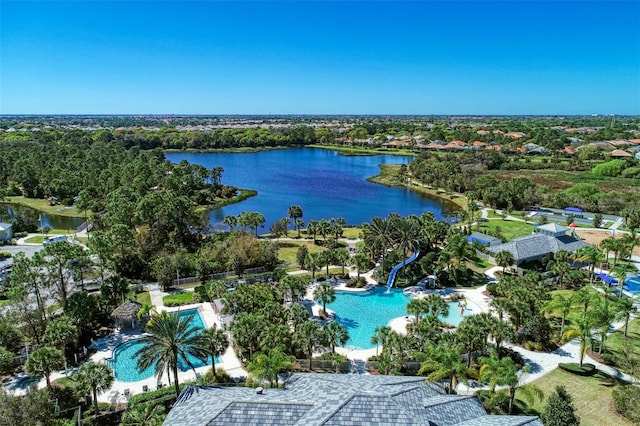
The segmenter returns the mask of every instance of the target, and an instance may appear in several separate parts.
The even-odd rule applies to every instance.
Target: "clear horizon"
[[[410,2],[359,1],[322,3],[307,1],[278,2],[156,1],[103,2],[97,1],[0,1],[0,115],[220,115],[325,116],[368,115],[507,116],[640,115],[640,1],[548,2],[544,1]]]

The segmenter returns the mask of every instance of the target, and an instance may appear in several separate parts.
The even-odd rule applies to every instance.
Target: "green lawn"
[[[68,235],[74,233],[67,229],[52,229],[45,235],[41,234],[30,237],[25,240],[26,244],[27,243],[41,244],[46,238],[54,236],[63,235]]]
[[[599,372],[591,377],[584,377],[572,374],[559,369],[556,369],[532,383],[542,389],[545,395],[544,401],[535,403],[532,408],[539,412],[543,411],[548,396],[552,394],[556,386],[564,385],[569,393],[573,398],[573,404],[583,426],[617,425],[622,426],[633,424],[615,412],[611,395],[615,381],[607,375]]]
[[[480,232],[485,233],[489,230],[493,235],[496,231],[496,228],[500,227],[501,234],[504,241],[509,241],[514,238],[532,234],[533,224],[520,221],[496,219],[480,223]]]
[[[137,302],[143,305],[146,304],[151,305],[151,300],[150,293],[147,291],[142,291],[144,292],[137,293],[135,296]]]
[[[187,304],[194,303],[194,293],[190,292],[184,292],[186,293],[181,293],[169,295],[163,297],[163,303],[167,306],[177,306]]]
[[[279,259],[286,264],[297,263],[296,255],[298,250],[301,246],[305,245],[310,253],[315,253],[320,252],[326,249],[313,243],[306,241],[282,241],[279,243],[278,256]]]
[[[85,217],[85,212],[81,212],[73,206],[54,205],[50,206],[47,200],[41,199],[28,198],[21,196],[9,196],[6,200],[10,203],[27,206],[37,210],[43,211],[47,213],[61,216],[74,217]],[[91,215],[91,211],[87,211],[87,216]]]
[[[605,341],[605,352],[608,352],[614,355],[618,355],[622,346],[625,341],[629,342],[632,348],[635,348],[637,354],[640,347],[640,319],[637,318],[629,322],[628,332],[628,336],[625,338],[623,334],[624,330],[622,329],[616,331],[607,337]],[[625,372],[630,373],[619,366],[615,366]]]

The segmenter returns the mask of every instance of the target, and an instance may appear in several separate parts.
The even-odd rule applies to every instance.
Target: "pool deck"
[[[148,379],[132,382],[126,382],[115,379],[111,387],[108,391],[98,394],[98,402],[121,403],[127,402],[124,391],[128,390],[129,396],[145,392],[142,387],[146,386],[149,391],[158,389],[158,379],[154,376]],[[144,333],[137,331],[122,331],[124,332],[113,333],[101,339],[96,340],[92,346],[96,348],[97,352],[90,356],[90,361],[97,363],[104,363],[113,356],[113,351],[122,343],[141,337]],[[197,303],[199,304],[186,305],[172,308],[164,307],[159,308],[160,311],[174,312],[192,309],[198,310],[207,329],[215,325],[221,328],[222,325],[214,312],[210,303]],[[221,369],[225,371],[233,378],[247,377],[248,373],[244,370],[233,349],[230,345],[220,358],[220,362],[216,364],[216,369]],[[196,380],[196,375],[204,375],[212,367],[208,365],[194,369],[185,372],[178,371],[179,383],[183,383]],[[56,372],[51,375],[51,382],[58,378],[68,376],[63,372]],[[169,385],[168,377],[165,373],[160,380],[165,387]],[[43,378],[38,384],[38,388],[45,388],[45,382]],[[78,369],[69,371],[70,375],[74,374]],[[171,385],[173,380],[173,376],[171,376]]]

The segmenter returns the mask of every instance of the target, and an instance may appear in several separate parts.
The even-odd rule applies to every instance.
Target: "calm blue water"
[[[5,204],[0,204],[0,221],[14,220],[17,214],[29,213],[35,221],[42,220],[41,224],[38,223],[38,226],[47,227],[54,229],[68,229],[72,232],[84,222],[84,219],[80,218],[63,216],[50,214],[36,210],[26,206]],[[63,209],[64,205],[59,207]]]
[[[402,290],[393,288],[388,294],[385,286],[377,286],[371,291],[359,293],[353,292],[336,292],[336,301],[326,306],[336,313],[336,320],[349,330],[350,339],[347,344],[348,349],[366,349],[375,348],[376,345],[371,344],[371,337],[375,332],[375,328],[386,325],[393,319],[402,316],[407,316],[406,307],[411,299],[403,294]],[[444,322],[457,326],[462,319],[457,302],[449,302],[449,317],[439,317]],[[467,310],[465,316],[472,315],[471,311]]]
[[[175,163],[184,160],[210,168],[221,166],[224,170],[222,179],[223,183],[242,188],[257,190],[259,194],[242,202],[211,211],[209,216],[210,222],[214,224],[222,222],[225,216],[236,215],[244,211],[259,211],[266,217],[266,230],[274,222],[286,216],[290,205],[298,205],[303,208],[303,221],[342,217],[351,225],[359,225],[377,216],[385,217],[393,211],[403,216],[431,211],[439,219],[456,214],[455,205],[438,198],[432,198],[401,188],[392,188],[368,182],[367,178],[379,174],[379,164],[408,164],[413,157],[385,155],[365,156],[343,156],[334,151],[309,148],[297,148],[251,153],[166,153],[166,158]]]
[[[144,345],[138,340],[133,340],[117,347],[114,353],[111,363],[116,378],[121,381],[128,382],[133,382],[151,378],[154,374],[154,368],[151,367],[139,372],[136,367],[138,358],[133,355]],[[204,324],[200,315],[196,309],[189,309],[191,310],[180,311],[178,316],[183,317],[195,314],[191,322],[191,328],[200,329],[205,329]],[[195,368],[201,367],[207,365],[211,365],[211,359],[209,358],[206,364],[196,358],[189,356],[189,360]],[[191,368],[182,361],[178,363],[180,371],[187,371]]]
[[[630,277],[625,280],[623,287],[630,292],[636,295],[636,296],[640,296],[640,276],[636,276],[634,277]]]

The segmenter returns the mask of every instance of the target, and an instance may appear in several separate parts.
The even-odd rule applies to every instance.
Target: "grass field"
[[[23,196],[10,196],[6,198],[8,203],[22,205],[54,215],[72,217],[85,217],[85,212],[82,212],[73,206],[68,206],[56,205],[50,206],[47,200],[43,199],[39,199],[27,198]],[[92,213],[88,211],[86,213],[89,217]]]
[[[296,255],[298,250],[301,246],[305,245],[310,253],[315,253],[320,252],[326,249],[313,243],[306,241],[281,241],[279,244],[278,254],[278,258],[283,262],[287,264],[297,263]]]
[[[175,305],[175,306],[179,305],[193,303],[194,293],[188,292],[183,293],[168,295],[163,297],[163,302],[166,306]]]
[[[533,224],[520,221],[496,219],[493,219],[486,222],[481,223],[479,232],[484,233],[490,231],[492,235],[496,232],[496,228],[500,228],[503,241],[509,241],[515,238],[531,234],[533,229]]]
[[[137,302],[141,304],[146,304],[150,305],[151,304],[151,300],[150,293],[147,291],[142,291],[144,292],[137,293],[135,296]]]
[[[591,183],[596,184],[599,192],[605,192],[616,191],[616,194],[637,194],[638,188],[640,184],[640,180],[635,179],[607,177],[595,175],[588,171],[539,170],[531,171],[532,170],[506,171],[500,170],[495,173],[500,180],[510,180],[520,177],[524,177],[531,180],[537,184],[547,185],[555,192],[566,189],[577,183]]]
[[[27,238],[25,241],[26,243],[41,244],[46,238],[58,235],[68,235],[69,231],[65,229],[53,229],[45,235],[36,235],[32,237]]]
[[[554,391],[556,386],[564,385],[569,393],[573,398],[573,404],[576,409],[576,414],[580,417],[581,425],[586,426],[614,425],[625,426],[633,424],[615,412],[612,399],[612,391],[616,381],[604,373],[597,372],[593,377],[584,377],[572,374],[559,369],[556,369],[532,383],[543,390],[545,396],[544,401],[537,401],[532,408],[539,412],[543,411],[547,399]]]

